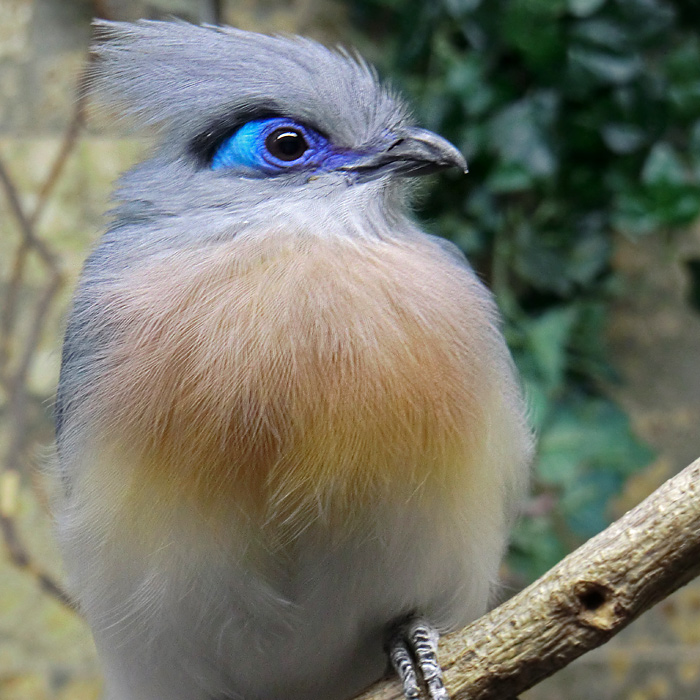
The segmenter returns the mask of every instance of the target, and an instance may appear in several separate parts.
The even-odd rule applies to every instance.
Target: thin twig
[[[55,187],[68,159],[75,147],[83,123],[84,109],[83,99],[78,96],[74,113],[64,134],[59,151],[53,162],[51,169],[39,192],[35,209],[29,217],[29,222],[35,229],[38,225],[39,221],[52,192]],[[82,83],[82,77],[79,82]]]
[[[22,237],[31,248],[36,251],[43,262],[52,269],[59,269],[58,260],[56,254],[51,251],[45,242],[41,238],[37,236],[29,218],[23,210],[17,190],[1,157],[0,158],[0,182],[7,198],[11,211],[19,226],[19,230]]]
[[[4,297],[2,309],[0,316],[0,382],[7,392],[11,391],[9,378],[10,374],[8,365],[10,357],[10,344],[15,324],[22,280],[23,280],[25,267],[30,250],[30,245],[24,238],[20,243],[14,256],[11,270]]]
[[[14,519],[8,516],[0,514],[0,527],[10,559],[17,568],[26,571],[36,579],[41,589],[67,607],[77,612],[75,604],[68,594],[54,581],[52,577],[36,566],[28,554],[17,532]]]

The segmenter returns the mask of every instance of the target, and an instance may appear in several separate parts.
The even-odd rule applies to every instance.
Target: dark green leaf
[[[637,150],[645,143],[646,135],[643,129],[637,125],[621,123],[608,123],[601,128],[602,135],[605,143],[614,153],[623,154],[631,153]]]
[[[595,13],[604,5],[607,0],[568,0],[567,4],[570,12],[577,17],[587,17]]]
[[[545,387],[553,389],[561,384],[566,364],[566,349],[573,326],[577,319],[577,310],[575,306],[551,309],[535,320],[530,322],[527,328],[527,345],[537,366]]]
[[[673,148],[668,143],[660,142],[653,146],[644,164],[641,175],[641,179],[645,184],[650,185],[682,184],[687,181],[686,172],[679,157]]]
[[[642,68],[642,62],[638,56],[620,56],[602,51],[580,48],[573,48],[569,50],[569,60],[573,67],[579,67],[594,77],[601,83],[620,84],[627,83],[639,74]]]
[[[557,162],[547,128],[553,117],[553,112],[556,108],[553,96],[542,95],[542,99],[529,98],[516,103],[499,112],[490,123],[489,138],[491,147],[505,163],[519,166],[533,177],[543,177],[553,175],[557,167]]]

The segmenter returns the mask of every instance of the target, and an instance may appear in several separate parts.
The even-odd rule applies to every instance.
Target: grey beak
[[[416,127],[405,127],[395,133],[396,139],[389,147],[380,152],[366,155],[353,163],[342,167],[341,170],[356,173],[360,180],[374,179],[384,174],[390,173],[402,176],[413,176],[424,175],[451,167],[459,167],[465,174],[468,170],[466,160],[459,150],[450,142],[431,131]]]

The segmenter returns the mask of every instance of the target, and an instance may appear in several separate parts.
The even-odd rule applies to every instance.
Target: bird
[[[98,21],[88,84],[97,101],[154,138],[153,150],[117,180],[109,222],[83,268],[67,319],[55,408],[57,452],[53,512],[69,588],[93,633],[109,700],[348,700],[383,675],[392,664],[409,699],[426,692],[434,700],[448,697],[435,652],[439,635],[461,627],[487,611],[511,526],[526,492],[533,441],[523,394],[493,297],[454,244],[422,230],[411,209],[418,176],[467,165],[452,143],[417,124],[403,98],[357,53],[304,38],[174,21],[140,20],[134,23]]]

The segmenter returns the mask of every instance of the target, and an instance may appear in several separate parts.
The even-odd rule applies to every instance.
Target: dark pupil
[[[297,131],[290,129],[280,128],[272,132],[266,139],[266,146],[269,152],[275,157],[284,161],[294,161],[301,157],[307,149],[308,146],[302,134]]]

